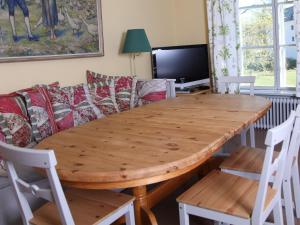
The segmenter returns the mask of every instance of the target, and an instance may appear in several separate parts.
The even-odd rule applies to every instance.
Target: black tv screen
[[[208,52],[207,46],[205,43],[200,45],[178,46],[152,48],[152,58],[153,74],[154,78],[176,79],[176,83],[184,83],[207,79],[209,78]]]

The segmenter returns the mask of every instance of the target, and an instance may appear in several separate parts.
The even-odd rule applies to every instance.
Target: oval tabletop
[[[36,149],[54,149],[58,161],[57,170],[60,178],[65,185],[83,188],[114,188],[131,187],[159,182],[173,178],[194,169],[214,154],[225,142],[243,129],[263,116],[271,106],[271,102],[263,97],[240,95],[225,95],[210,94],[206,95],[184,96],[155,103],[117,114],[60,132],[46,139],[37,145]]]

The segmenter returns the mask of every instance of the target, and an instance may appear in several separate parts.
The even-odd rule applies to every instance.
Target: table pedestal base
[[[178,177],[161,183],[151,191],[147,191],[147,186],[139,186],[132,189],[134,197],[136,198],[135,203],[135,211],[136,225],[158,225],[156,218],[154,214],[151,210],[154,206],[174,192],[177,188],[181,186],[192,178],[192,177],[197,175],[200,178],[208,174],[212,170],[218,168],[221,163],[224,159],[224,157],[212,157],[207,162],[195,169],[186,174],[182,175]]]
[[[156,218],[154,214],[151,210],[154,206],[167,197],[179,187],[191,179],[192,176],[196,175],[198,170],[193,171],[168,181],[163,182],[156,187],[152,190],[148,192],[146,186],[141,186],[133,188],[133,194],[136,199],[135,202],[135,211],[136,225],[158,225]]]

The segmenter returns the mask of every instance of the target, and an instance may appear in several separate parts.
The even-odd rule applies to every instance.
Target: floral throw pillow
[[[48,100],[41,87],[37,87],[25,90],[17,92],[21,95],[24,96],[26,103],[28,114],[29,114],[34,136],[36,142],[39,142],[45,138],[52,135],[58,131],[55,121],[50,101]],[[58,83],[55,83],[49,86],[58,87]]]
[[[5,138],[5,142],[21,147],[25,147],[32,143],[32,130],[27,113],[26,106],[21,97],[14,93],[14,94],[0,96],[0,125],[1,131]]]
[[[140,81],[142,80],[137,81],[136,88],[135,106],[140,106],[154,102],[166,99],[167,95],[167,81],[163,79],[156,79],[158,80]]]
[[[116,102],[114,92],[115,94],[114,87],[114,82],[112,79],[111,81],[107,81],[99,82],[93,84],[89,84],[89,88],[93,103],[104,115],[108,115],[113,114],[119,112],[119,110]]]
[[[66,129],[83,124],[90,121],[100,118],[103,116],[99,110],[92,102],[91,97],[89,93],[87,85],[82,84],[80,85],[61,88],[57,87],[49,87],[46,91],[47,94],[51,103],[54,114],[55,121],[57,126],[60,131]]]
[[[91,84],[93,83],[97,83],[101,82],[114,80],[115,88],[115,96],[119,111],[125,111],[130,109],[132,105],[132,101],[134,98],[136,80],[135,77],[127,76],[110,76],[99,74],[89,71],[87,71],[87,82]]]

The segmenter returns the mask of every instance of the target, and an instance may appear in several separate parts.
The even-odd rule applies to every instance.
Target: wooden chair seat
[[[180,196],[177,201],[181,203],[215,211],[218,212],[243,218],[248,219],[250,218],[254,208],[259,184],[259,182],[252,180],[229,174],[219,171],[215,170],[207,176],[198,182],[191,188]],[[275,195],[277,191],[268,186],[267,196],[265,204],[266,209]]]
[[[263,164],[265,156],[265,149],[254,148],[243,146],[240,147],[240,148],[236,150],[226,159],[224,161],[220,166],[221,169],[231,170],[244,172],[251,173],[260,174],[262,171]],[[278,152],[274,150],[273,160],[278,157]]]
[[[121,193],[117,193],[110,191],[105,191],[87,190],[89,191],[75,189],[71,189],[67,191],[66,190],[65,194],[69,206],[76,225],[91,225],[98,224],[106,218],[114,213],[123,206],[130,203],[134,201],[133,197]],[[58,211],[55,204],[49,202],[37,210],[33,214],[34,216],[30,223],[34,225],[61,225],[61,222]]]

